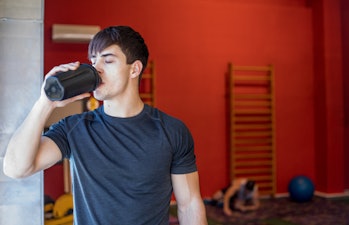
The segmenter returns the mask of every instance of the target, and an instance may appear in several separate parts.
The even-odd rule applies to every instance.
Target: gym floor
[[[215,206],[206,205],[206,207],[209,225],[349,225],[349,197],[327,199],[319,197],[314,197],[311,201],[303,203],[292,202],[289,198],[283,198],[263,199],[261,203],[261,208],[254,212],[242,213],[237,211],[233,217],[228,217],[224,215],[222,209]],[[175,216],[176,212],[175,205],[171,209],[171,215]],[[179,223],[173,220],[172,220],[170,224],[175,225]]]

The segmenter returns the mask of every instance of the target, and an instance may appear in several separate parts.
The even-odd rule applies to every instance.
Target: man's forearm
[[[13,135],[9,142],[4,159],[4,173],[8,176],[16,178],[24,177],[30,175],[38,148],[40,143],[41,135],[46,122],[51,113],[53,109],[45,104],[45,100],[38,100],[35,104],[30,112],[26,118],[20,126]]]
[[[179,209],[178,212],[178,214],[179,224],[184,225],[207,225],[207,221],[205,208],[203,202],[198,200],[194,203],[193,203],[187,208],[183,210]]]

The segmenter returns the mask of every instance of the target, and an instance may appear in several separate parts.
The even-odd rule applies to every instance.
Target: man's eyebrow
[[[104,53],[106,54],[101,54],[101,57],[105,57],[112,56],[116,57],[116,55],[112,53]]]
[[[100,57],[107,58],[105,57],[111,56],[116,57],[118,56],[112,53],[104,53],[106,54],[101,54]],[[90,56],[90,59],[94,59],[98,57],[96,56],[98,55],[94,54]]]

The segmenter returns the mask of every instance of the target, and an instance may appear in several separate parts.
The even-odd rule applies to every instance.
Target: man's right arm
[[[13,135],[8,144],[4,159],[4,174],[13,178],[21,178],[29,176],[54,164],[62,158],[60,151],[55,143],[47,137],[42,137],[42,132],[44,128],[45,124],[53,109],[44,98],[40,98],[35,104],[27,117]]]
[[[57,107],[63,107],[68,104],[91,95],[88,93],[83,94],[61,101],[50,101],[45,94],[43,88],[41,88],[41,95],[26,118],[13,135],[8,144],[4,159],[3,168],[5,175],[15,178],[21,178],[29,176],[41,170],[43,170],[53,165],[62,159],[62,155],[57,145],[50,138],[42,136],[42,132],[44,129],[45,124],[52,112]],[[80,65],[79,61],[74,63],[66,64],[55,67],[48,73],[46,77],[50,76],[61,71],[74,70]]]

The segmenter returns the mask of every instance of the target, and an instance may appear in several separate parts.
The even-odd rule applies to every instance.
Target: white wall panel
[[[11,179],[5,176],[2,171],[3,159],[8,141],[11,136],[30,110],[35,101],[39,97],[43,76],[43,0],[0,0],[0,99],[0,194],[0,225],[38,225],[43,224],[43,174],[39,173],[33,176],[19,180]]]

